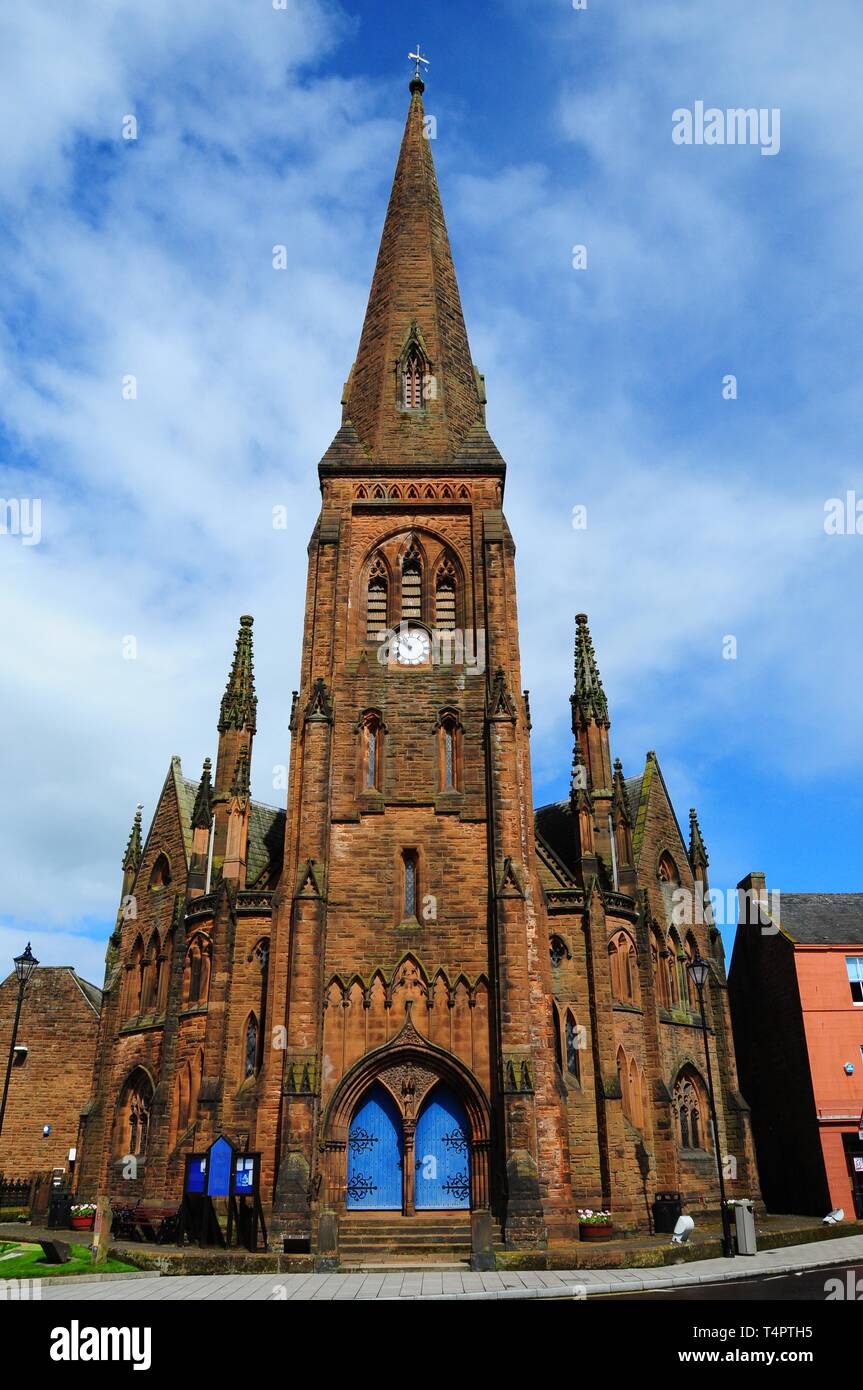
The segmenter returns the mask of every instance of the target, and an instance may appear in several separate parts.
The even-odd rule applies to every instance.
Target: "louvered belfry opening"
[[[381,560],[377,559],[372,566],[369,575],[367,594],[367,640],[378,640],[387,629],[388,583],[385,566]]]
[[[402,569],[402,620],[406,622],[422,620],[422,572],[420,558],[415,547],[411,546],[403,562]]]
[[[456,626],[456,594],[455,575],[450,565],[445,565],[438,574],[435,595],[435,619],[436,627],[440,630],[454,630]]]
[[[423,405],[423,392],[424,364],[422,356],[417,349],[413,348],[408,355],[405,364],[403,374],[403,403],[406,409],[419,410]]]

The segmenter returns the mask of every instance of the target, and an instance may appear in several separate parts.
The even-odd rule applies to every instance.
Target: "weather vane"
[[[422,55],[419,42],[416,47],[416,52],[408,54],[409,60],[415,60],[416,63],[415,78],[421,79],[421,63],[429,67],[429,60]]]

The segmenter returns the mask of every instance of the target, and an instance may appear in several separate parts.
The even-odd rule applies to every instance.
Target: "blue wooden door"
[[[470,1207],[470,1174],[469,1129],[465,1111],[455,1094],[445,1086],[437,1085],[421,1111],[417,1124],[415,1140],[416,1167],[415,1176],[415,1209],[466,1209]]]
[[[401,1120],[394,1101],[381,1085],[376,1085],[363,1098],[355,1111],[348,1138],[347,1203],[348,1209],[383,1210],[401,1210],[403,1205],[403,1145]]]

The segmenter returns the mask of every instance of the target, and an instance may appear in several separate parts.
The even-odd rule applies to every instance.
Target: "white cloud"
[[[355,27],[335,6],[163,3],[26,9],[6,17],[0,119],[17,133],[0,154],[0,196],[11,213],[0,293],[0,422],[8,443],[3,495],[42,496],[44,541],[33,548],[3,537],[4,702],[15,718],[5,758],[6,917],[40,925],[43,959],[56,962],[85,940],[116,908],[122,851],[137,800],[151,812],[173,752],[193,777],[216,745],[215,724],[240,612],[254,612],[260,712],[254,767],[255,795],[275,803],[270,770],[289,756],[287,721],[299,660],[308,538],[319,504],[315,464],[338,426],[340,392],[356,347],[403,111],[368,81],[335,79],[320,63]],[[723,757],[760,779],[813,785],[820,774],[859,776],[858,697],[863,661],[842,598],[860,583],[855,539],[823,537],[822,503],[859,477],[855,305],[858,301],[859,128],[851,119],[853,45],[834,46],[838,22],[860,23],[844,5],[807,32],[808,66],[792,42],[804,6],[792,2],[764,28],[736,5],[692,11],[671,2],[591,15],[607,48],[588,85],[568,81],[569,52],[548,45],[548,139],[529,163],[508,163],[505,137],[490,151],[448,146],[444,121],[436,149],[476,360],[488,378],[490,427],[510,464],[506,507],[517,543],[525,684],[531,686],[537,788],[566,780],[573,613],[588,610],[628,772],[655,745],[682,804],[719,779]],[[691,96],[722,100],[736,83],[736,101],[783,105],[783,160],[708,158],[670,145],[670,109]],[[718,384],[724,371],[740,371],[741,400],[722,404]],[[739,661],[723,663],[718,646],[727,631],[740,635]],[[139,142],[119,141],[119,120],[140,113]],[[524,23],[563,24],[562,14],[528,6]],[[589,244],[590,271],[571,270],[573,243]],[[571,530],[571,507],[588,504],[588,531]],[[273,244],[288,246],[288,270],[272,270]],[[288,506],[288,530],[272,530],[273,505]],[[120,380],[137,376],[138,400],[122,400]],[[123,660],[121,641],[136,635],[139,658]]]

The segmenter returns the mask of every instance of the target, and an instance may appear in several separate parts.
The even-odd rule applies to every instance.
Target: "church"
[[[564,802],[532,808],[529,699],[521,686],[514,544],[503,510],[506,466],[487,428],[485,380],[473,364],[423,110],[420,75],[411,80],[409,109],[356,358],[343,391],[341,425],[319,464],[321,510],[311,534],[300,675],[293,697],[287,807],[273,809],[250,798],[256,715],[252,616],[242,616],[218,721],[217,757],[192,781],[173,757],[148,830],[137,813],[125,853],[120,911],[108,948],[93,1088],[81,1119],[80,1195],[179,1202],[186,1158],[224,1133],[240,1150],[261,1154],[261,1193],[273,1248],[304,1250],[335,1263],[379,1250],[466,1252],[478,1245],[533,1252],[578,1241],[580,1208],[610,1211],[616,1233],[647,1230],[657,1192],[679,1192],[687,1211],[718,1211],[717,1145],[729,1196],[758,1197],[747,1106],[738,1089],[721,939],[707,912],[681,924],[673,907],[678,889],[701,901],[708,888],[708,857],[694,810],[684,840],[654,752],[634,778],[611,756],[609,708],[586,615],[576,616],[570,791]],[[700,1014],[687,966],[698,955],[710,962],[705,1001],[719,1132],[711,1124]]]

